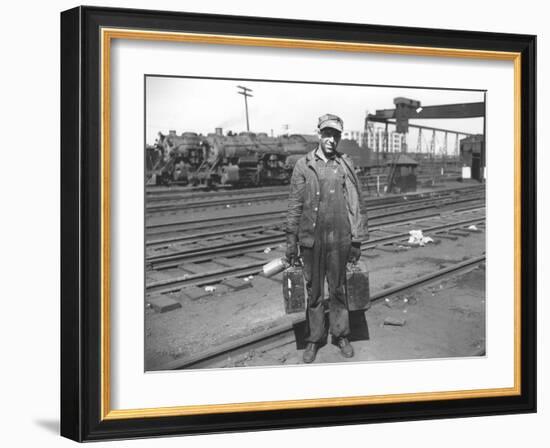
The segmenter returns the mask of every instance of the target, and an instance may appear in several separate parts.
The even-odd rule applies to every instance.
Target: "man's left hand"
[[[361,243],[357,242],[358,243],[354,242],[351,246],[349,253],[348,260],[349,263],[355,264],[359,261],[361,254]]]

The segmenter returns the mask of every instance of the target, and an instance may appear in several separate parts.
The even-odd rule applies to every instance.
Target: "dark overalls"
[[[345,286],[346,266],[351,246],[351,230],[348,215],[345,193],[345,169],[337,159],[329,160],[326,163],[316,155],[315,168],[318,174],[320,189],[320,196],[318,216],[315,226],[313,248],[301,247],[301,253],[304,264],[304,274],[308,299],[308,304],[306,313],[307,321],[307,341],[318,343],[325,339],[327,333],[325,326],[325,311],[328,304],[329,310],[330,333],[337,338],[349,335],[350,329]],[[324,299],[324,286],[325,276],[327,280],[329,292],[328,303]]]

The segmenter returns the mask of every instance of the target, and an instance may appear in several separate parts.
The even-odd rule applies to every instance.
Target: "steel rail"
[[[285,232],[281,230],[268,229],[278,233],[274,233],[255,236],[244,241],[217,243],[207,248],[200,247],[184,249],[179,251],[146,256],[146,261],[151,264],[155,264],[177,260],[180,261],[188,257],[197,254],[207,255],[208,254],[215,254],[222,255],[226,251],[232,249],[244,249],[248,252],[260,249],[264,244],[275,244],[284,242],[285,238]],[[369,230],[373,230],[390,225],[418,221],[416,220],[440,217],[442,209],[435,213],[424,213],[415,215],[415,213],[433,209],[435,207],[423,207],[399,212],[393,212],[370,217]],[[469,207],[461,209],[461,212],[479,209],[481,204],[476,203]],[[401,218],[394,218],[384,221],[379,221],[384,218],[399,216],[400,215],[406,215]],[[200,241],[204,240],[206,236],[204,234],[195,241]],[[168,265],[158,268],[162,269],[172,265]],[[218,230],[217,235],[221,234]],[[195,242],[187,240],[191,243]]]
[[[226,189],[205,191],[204,189],[192,190],[183,188],[179,188],[160,191],[156,190],[146,190],[146,199],[153,202],[186,199],[196,199],[212,197],[213,195],[223,197],[240,196],[257,193],[259,194],[284,192],[288,193],[289,185],[283,186],[273,186],[257,187],[237,189]],[[481,185],[467,185],[463,186],[449,187],[439,191],[464,190],[479,188]],[[420,174],[420,177],[432,178],[434,176],[430,173]],[[365,177],[375,178],[378,177],[383,177],[383,174],[372,174]],[[432,171],[433,167],[427,167]]]
[[[259,260],[256,262],[248,262],[243,265],[222,268],[205,273],[188,274],[183,276],[146,283],[146,292],[151,293],[166,293],[176,291],[188,286],[201,286],[222,281],[230,277],[241,276],[256,275],[262,272],[262,267],[268,261],[264,260]],[[402,241],[410,236],[408,232],[405,232],[381,237],[361,243],[361,251],[372,249],[381,244],[387,244]],[[462,228],[474,224],[478,224],[485,221],[485,217],[479,217],[466,220],[430,227],[422,229],[423,232],[434,232]],[[211,256],[200,255],[192,260],[188,259],[187,262],[212,260]],[[163,264],[163,268],[167,267],[178,266],[182,261],[167,266]],[[235,254],[237,255],[242,254],[242,250]],[[231,251],[226,255],[231,256]]]
[[[189,198],[192,199],[197,199],[209,197],[216,195],[221,197],[226,196],[239,196],[256,193],[263,193],[288,191],[288,185],[284,186],[269,187],[269,186],[259,188],[225,189],[220,190],[216,189],[206,191],[203,189],[193,190],[180,188],[179,190],[165,190],[163,191],[147,190],[146,193],[147,200],[154,202],[168,200],[176,200]]]
[[[235,198],[213,199],[206,201],[187,201],[180,204],[164,204],[146,205],[146,210],[148,214],[157,213],[167,211],[183,209],[218,207],[230,204],[237,204],[249,202],[255,202],[255,203],[264,201],[283,200],[288,198],[288,192],[282,193],[275,193],[244,197],[240,198]]]
[[[197,255],[206,256],[210,259],[214,256],[233,256],[265,248],[266,245],[276,245],[284,242],[286,237],[283,230],[278,234],[259,235],[255,237],[247,238],[246,241],[229,242],[219,243],[210,247],[194,247],[178,251],[146,256],[147,263],[158,269],[166,269],[170,267],[179,265],[182,261]],[[414,221],[419,219],[438,218],[440,213],[433,213],[431,214],[424,214],[417,216],[408,216],[405,218],[391,220],[371,226],[371,230],[384,226]]]
[[[198,201],[180,201],[182,200],[166,201],[167,202],[180,202],[176,204],[156,204],[146,205],[146,214],[153,215],[171,211],[193,209],[216,207],[246,203],[254,203],[277,200],[284,200],[288,198],[288,191],[280,193],[276,192],[267,194],[258,194],[250,196],[237,198],[227,198],[213,199]],[[413,193],[409,194],[402,194],[397,196],[379,197],[371,199],[369,201],[401,200],[406,197],[411,201],[418,197],[421,197],[427,193]],[[433,193],[441,195],[450,195],[454,192],[460,191],[462,194],[471,191],[478,191],[482,188],[479,186],[469,186],[458,189],[446,189]]]
[[[282,215],[287,213],[286,206],[279,210],[264,212],[249,213],[245,215],[241,214],[236,216],[201,218],[193,220],[177,221],[153,224],[154,223],[146,223],[146,229],[148,229],[150,234],[169,233],[182,230],[181,226],[188,225],[186,226],[197,225],[207,223],[216,223],[223,222],[226,226],[228,221],[235,220],[241,221],[261,217],[266,217],[272,215]],[[382,209],[414,206],[421,203],[434,204],[433,206],[439,202],[443,202],[446,205],[451,205],[463,202],[467,202],[484,198],[485,196],[484,192],[475,192],[465,197],[460,195],[458,198],[450,197],[433,196],[426,198],[416,198],[412,200],[404,200],[401,202],[392,202],[387,204],[371,206],[366,205],[367,212]],[[154,229],[165,229],[179,226],[181,227],[161,232],[150,232]]]
[[[222,229],[216,230],[212,230],[190,234],[147,239],[145,244],[149,247],[167,245],[171,243],[199,241],[206,238],[219,236],[231,233],[246,232],[252,232],[261,229],[274,229],[282,227],[284,224],[285,211],[280,212],[274,212],[277,216],[273,220],[261,219],[261,225],[257,223],[247,226],[242,226],[229,228],[227,227],[239,224],[244,219],[241,217],[232,217],[223,223],[219,223],[214,226],[209,226],[213,229],[222,227]],[[396,212],[395,214],[400,214],[408,212],[416,204],[427,202],[428,200],[420,202],[402,203],[391,205],[373,207],[366,210],[369,215],[373,210],[404,207],[408,207],[410,209]],[[484,199],[484,195],[478,197],[464,198],[457,201],[448,201],[441,204],[432,204],[429,208],[442,208],[449,205],[455,205],[462,202],[470,202]],[[150,232],[147,234],[151,237],[165,234],[166,233],[171,234],[178,232],[193,231],[196,227],[185,229],[178,227],[162,232]],[[467,208],[453,209],[457,211],[470,209],[472,207],[465,207]],[[250,215],[246,215],[247,221],[250,221]],[[201,219],[201,224],[209,220]],[[283,219],[277,219],[278,214]],[[371,219],[377,218],[372,216]],[[204,225],[199,228],[203,229]]]
[[[158,370],[177,370],[187,368],[204,368],[231,355],[239,354],[256,348],[279,342],[284,339],[288,342],[292,342],[294,326],[305,322],[305,316],[298,319],[288,318],[286,322],[280,324],[258,335],[254,335],[221,345],[185,359],[178,359],[165,364]],[[419,277],[409,282],[379,291],[371,296],[371,302],[378,302],[384,299],[434,282],[446,277],[470,270],[486,260],[486,255],[481,255]]]

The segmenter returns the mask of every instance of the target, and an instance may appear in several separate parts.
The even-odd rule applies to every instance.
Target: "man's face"
[[[326,156],[334,156],[335,152],[341,138],[341,133],[337,130],[332,128],[326,127],[319,132],[320,136],[320,144],[321,148]]]

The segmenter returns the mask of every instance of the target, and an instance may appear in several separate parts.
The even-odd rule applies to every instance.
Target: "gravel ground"
[[[337,347],[328,344],[319,351],[315,363],[328,363],[359,362],[481,356],[485,355],[485,301],[482,297],[484,293],[485,273],[484,266],[464,274],[458,275],[416,290],[407,294],[394,297],[388,301],[373,305],[367,313],[367,319],[370,337],[369,341],[353,341],[355,356],[350,359],[343,358]],[[288,344],[265,351],[251,351],[240,357],[211,366],[212,368],[279,365],[302,364],[302,351],[296,349],[295,344]],[[388,318],[403,321],[404,326],[392,326],[383,324]]]
[[[350,361],[358,361],[465,356],[483,353],[485,337],[485,283],[484,270],[476,269],[470,273],[449,278],[433,286],[422,288],[415,292],[406,303],[374,306],[366,314],[370,335],[370,341],[353,342],[357,355]],[[178,309],[160,315],[147,307],[145,314],[145,370],[159,370],[165,364],[176,359],[182,359],[227,342],[251,335],[277,325],[290,319],[284,312],[280,281],[255,276],[251,281],[251,287],[235,292],[219,286],[213,295],[194,300],[179,294],[171,295],[183,305]],[[372,293],[405,282],[463,260],[483,254],[485,249],[485,233],[474,233],[467,237],[460,237],[455,241],[441,239],[440,243],[393,253],[376,250],[367,252]],[[237,365],[269,365],[301,363],[301,351],[297,351],[295,346],[291,345],[264,354],[252,353],[237,361]],[[317,362],[344,362],[336,347],[329,344],[320,351]],[[405,319],[406,323],[401,328],[381,325],[386,317],[397,317]],[[283,252],[273,251],[273,259]]]

